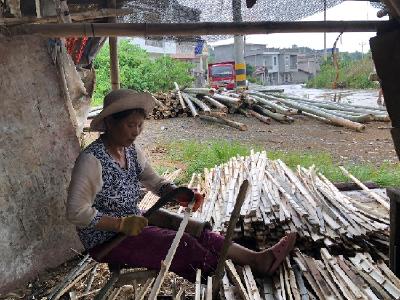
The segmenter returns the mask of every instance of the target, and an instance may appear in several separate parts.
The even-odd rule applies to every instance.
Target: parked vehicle
[[[224,62],[208,64],[209,83],[212,88],[217,88],[235,89],[236,85],[235,79],[236,75],[235,70],[235,62],[231,61],[227,61],[229,62]]]

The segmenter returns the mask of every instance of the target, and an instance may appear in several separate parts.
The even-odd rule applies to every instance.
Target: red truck
[[[236,73],[235,72],[235,62],[231,61],[227,61],[229,62],[224,62],[208,64],[209,83],[211,87],[217,89],[223,87],[227,89],[235,89],[236,85],[235,78]]]

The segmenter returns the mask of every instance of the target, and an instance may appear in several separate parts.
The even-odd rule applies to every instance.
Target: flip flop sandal
[[[268,275],[273,275],[276,271],[285,258],[291,251],[294,247],[296,242],[297,234],[298,233],[293,232],[291,233],[290,233],[286,236],[282,238],[279,242],[272,247],[271,246],[271,250],[275,258],[275,260],[270,269],[268,272]]]

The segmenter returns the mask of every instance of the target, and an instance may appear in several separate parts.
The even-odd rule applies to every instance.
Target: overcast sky
[[[307,46],[316,49],[323,49],[323,33],[298,33],[294,34],[288,33],[284,33],[280,34],[260,35],[250,35],[246,36],[246,43],[258,43],[265,44],[269,47],[287,48],[295,44],[298,46]],[[376,14],[379,9],[372,7],[368,1],[347,1],[327,10],[327,19],[330,20],[383,20],[376,17]],[[370,37],[375,36],[375,33],[344,33],[336,46],[342,51],[347,51],[351,52],[364,50],[362,51],[366,52],[369,50],[369,41]],[[327,48],[331,48],[339,33],[327,33]],[[311,21],[323,20],[323,14],[322,12],[309,17],[302,20]],[[210,44],[213,45],[232,43],[233,39],[221,41]]]

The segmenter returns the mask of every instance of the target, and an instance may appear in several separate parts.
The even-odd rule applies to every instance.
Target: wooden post
[[[119,72],[118,51],[118,38],[116,37],[109,37],[110,59],[110,73],[112,90],[116,90],[120,88]],[[116,8],[116,0],[108,0],[108,4],[109,8],[117,9]],[[108,19],[110,23],[116,23],[116,17],[112,17]]]
[[[237,222],[239,218],[241,208],[245,200],[249,184],[248,180],[244,180],[240,187],[238,195],[236,199],[235,205],[230,219],[227,231],[218,262],[215,273],[215,279],[213,280],[214,284],[213,289],[213,295],[216,296],[219,290],[219,285],[222,280],[224,273],[224,267],[229,247],[230,247],[233,235],[234,230]]]
[[[400,189],[387,189],[387,193],[391,201],[390,204],[390,249],[389,247],[390,253],[390,269],[394,272],[396,276],[400,278]]]

